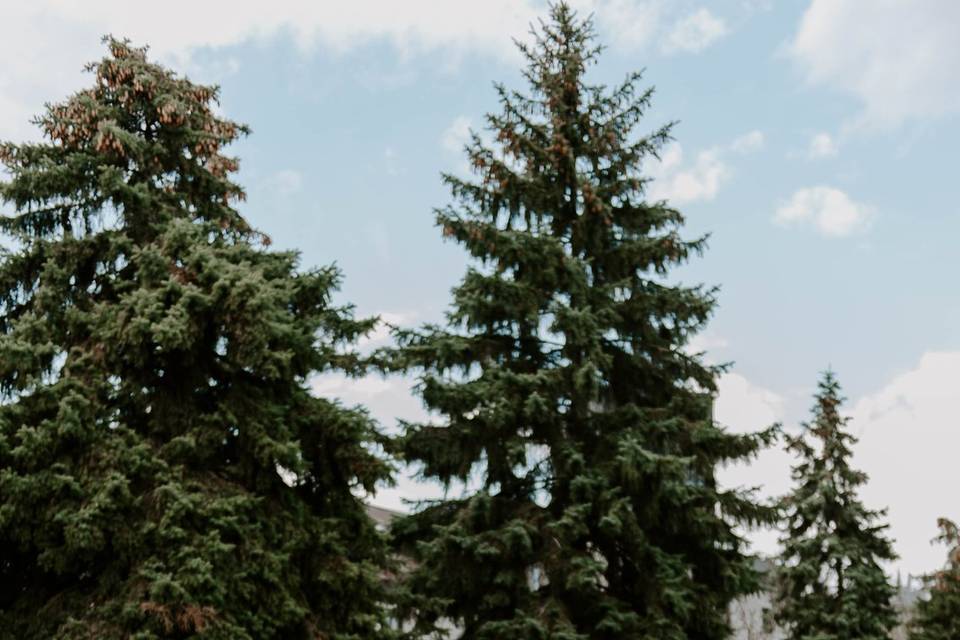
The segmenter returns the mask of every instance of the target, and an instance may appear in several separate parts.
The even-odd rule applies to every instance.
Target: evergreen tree
[[[786,530],[780,559],[777,622],[783,626],[791,640],[879,640],[888,638],[898,619],[891,600],[896,593],[879,563],[895,559],[892,543],[883,535],[887,525],[877,524],[885,512],[867,510],[857,497],[857,490],[868,480],[865,474],[850,467],[851,446],[857,441],[845,428],[850,418],[841,416],[840,387],[833,373],[828,371],[821,379],[813,410],[813,421],[805,424],[802,435],[787,438],[789,449],[801,459],[791,472],[796,488],[782,500],[786,521]]]
[[[8,238],[0,270],[0,637],[14,639],[212,638],[217,639],[376,638],[382,636],[381,575],[386,549],[354,491],[372,488],[390,472],[387,462],[370,452],[381,438],[367,413],[310,395],[307,377],[324,370],[359,372],[363,364],[349,347],[373,322],[353,319],[351,309],[330,303],[340,276],[334,268],[298,272],[296,254],[266,250],[267,238],[251,229],[234,207],[244,192],[230,179],[238,163],[222,151],[247,129],[215,115],[216,88],[194,84],[148,61],[144,50],[108,38],[109,56],[89,67],[96,79],[92,87],[50,107],[38,120],[45,142],[0,147],[10,179],[0,185],[0,198],[12,208],[0,223]]]
[[[956,524],[942,517],[937,521],[941,532],[936,540],[948,546],[948,558],[945,567],[927,578],[929,597],[917,602],[915,614],[910,625],[910,640],[955,640],[960,637],[960,530]]]
[[[669,126],[642,137],[635,130],[650,102],[651,90],[640,90],[638,72],[613,89],[588,84],[584,74],[600,54],[590,24],[562,3],[551,7],[550,19],[534,31],[535,43],[519,47],[527,62],[528,95],[497,86],[502,112],[487,116],[492,146],[475,135],[466,150],[477,179],[444,176],[456,203],[437,211],[438,226],[478,261],[456,288],[448,325],[398,333],[401,364],[420,375],[419,392],[440,423],[406,424],[402,445],[406,460],[445,485],[469,484],[462,498],[429,504],[394,527],[396,538],[415,561],[406,583],[410,593],[404,611],[417,621],[411,636],[430,637],[440,619],[460,626],[466,639],[599,639],[714,640],[728,636],[727,606],[733,598],[754,588],[757,582],[735,524],[766,519],[772,512],[755,504],[748,492],[720,489],[715,478],[716,465],[750,456],[773,437],[772,429],[755,435],[732,435],[712,421],[709,410],[719,368],[708,366],[684,347],[709,318],[715,304],[714,290],[670,284],[669,270],[704,248],[705,239],[681,239],[682,215],[663,201],[647,202],[642,167],[669,138]]]

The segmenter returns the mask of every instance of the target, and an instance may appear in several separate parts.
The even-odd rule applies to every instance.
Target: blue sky
[[[872,476],[863,496],[872,507],[887,506],[902,559],[895,567],[914,574],[937,567],[943,553],[929,545],[938,515],[960,518],[948,467],[960,443],[960,287],[958,283],[960,218],[952,150],[960,146],[960,47],[953,35],[960,7],[950,0],[579,0],[572,4],[595,17],[600,40],[609,46],[592,77],[611,84],[638,67],[657,90],[646,128],[676,119],[675,142],[649,170],[656,178],[653,195],[667,197],[688,215],[688,234],[712,233],[708,253],[675,274],[679,280],[721,285],[719,310],[698,343],[714,361],[735,362],[722,384],[717,416],[734,430],[753,430],[780,419],[790,428],[806,417],[817,376],[828,364],[836,370],[848,396],[853,429],[861,438],[855,461]],[[302,2],[164,3],[165,12],[148,14],[134,3],[100,0],[76,6],[51,0],[0,9],[11,36],[0,46],[6,67],[0,79],[0,138],[19,140],[37,136],[26,120],[43,105],[86,83],[81,64],[100,56],[99,36],[108,32],[150,45],[156,56],[195,79],[221,84],[223,113],[252,127],[254,135],[236,146],[249,198],[243,212],[280,247],[301,250],[304,267],[337,262],[345,273],[341,300],[405,325],[440,319],[467,261],[459,247],[442,242],[431,209],[449,201],[438,173],[464,170],[461,146],[467,129],[481,130],[483,113],[496,109],[493,81],[520,88],[519,62],[511,44],[546,7],[535,0]],[[316,382],[316,390],[368,405],[385,425],[422,413],[403,379],[347,381],[327,377]],[[786,490],[788,457],[772,451],[752,466],[725,471],[730,484],[763,485],[765,496]],[[391,506],[435,491],[407,479],[375,499]],[[756,535],[759,550],[773,550],[771,534]]]

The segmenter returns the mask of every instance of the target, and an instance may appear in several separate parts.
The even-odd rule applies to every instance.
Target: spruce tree
[[[215,639],[377,638],[383,635],[381,601],[385,547],[355,493],[371,489],[390,472],[387,462],[371,452],[381,438],[367,413],[310,395],[307,377],[324,370],[359,372],[363,364],[350,345],[373,325],[330,301],[340,278],[335,268],[298,271],[296,253],[267,250],[268,239],[251,228],[235,208],[244,191],[230,178],[238,163],[223,150],[247,129],[216,114],[217,88],[195,84],[147,60],[145,50],[108,38],[109,55],[88,68],[96,77],[92,87],[49,107],[36,121],[46,138],[40,143],[0,145],[0,156],[11,176],[0,188],[7,211],[0,223],[6,237],[0,272],[0,637],[14,639],[210,638]]]
[[[652,96],[634,72],[614,88],[588,84],[585,74],[600,54],[591,24],[562,3],[551,7],[550,18],[534,30],[534,44],[518,45],[526,61],[527,94],[496,86],[502,111],[486,116],[492,144],[475,135],[466,150],[475,179],[444,175],[455,202],[436,211],[442,234],[462,245],[476,261],[455,289],[447,323],[398,333],[401,364],[420,375],[419,392],[436,421],[406,425],[402,445],[406,461],[421,468],[423,476],[449,486],[466,482],[464,496],[427,504],[393,528],[398,541],[415,561],[407,577],[406,613],[414,620],[413,637],[433,637],[436,624],[456,624],[466,639],[595,639],[718,640],[728,636],[727,606],[733,598],[754,588],[757,580],[735,525],[771,515],[745,492],[717,487],[716,465],[752,455],[772,437],[772,431],[736,436],[711,421],[711,397],[719,370],[684,348],[713,312],[715,290],[670,282],[670,270],[704,248],[705,238],[682,239],[683,215],[665,202],[644,199],[648,181],[641,170],[669,138],[669,125],[642,136],[636,130]]]
[[[896,593],[879,563],[896,559],[891,542],[884,534],[887,524],[878,524],[885,512],[868,510],[857,497],[857,490],[868,480],[865,474],[850,467],[851,447],[858,440],[846,430],[849,418],[839,414],[843,400],[835,375],[828,371],[820,379],[811,422],[803,424],[803,434],[787,437],[788,448],[801,459],[791,472],[796,488],[781,501],[786,524],[778,571],[779,584],[775,618],[791,640],[885,640],[898,620],[891,599]]]
[[[918,601],[915,612],[910,624],[910,640],[954,640],[960,637],[960,528],[953,522],[942,517],[937,522],[941,532],[936,540],[948,546],[948,556],[946,565],[941,570],[927,577],[928,597]]]

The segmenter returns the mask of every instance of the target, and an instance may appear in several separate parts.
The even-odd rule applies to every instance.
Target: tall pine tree
[[[947,564],[941,570],[928,577],[927,584],[929,594],[927,598],[918,601],[915,613],[910,625],[910,640],[955,640],[960,637],[960,528],[953,522],[942,517],[937,523],[941,533],[936,540],[948,546]]]
[[[400,333],[402,365],[421,374],[419,388],[426,406],[443,419],[440,423],[405,425],[404,456],[432,480],[475,487],[459,498],[433,503],[395,526],[397,539],[413,557],[406,612],[417,621],[411,635],[426,638],[441,619],[461,627],[464,639],[596,639],[717,640],[728,637],[727,607],[731,599],[755,587],[755,578],[734,525],[770,515],[745,493],[717,487],[716,465],[753,455],[773,434],[732,435],[711,421],[710,398],[718,371],[684,349],[715,306],[714,290],[669,283],[669,271],[704,248],[704,239],[681,239],[682,215],[663,201],[646,201],[643,166],[669,138],[669,126],[642,137],[636,130],[653,92],[639,89],[639,72],[613,88],[588,84],[585,75],[600,55],[591,24],[560,3],[535,33],[535,43],[519,47],[526,60],[527,95],[497,86],[502,112],[487,116],[492,146],[475,136],[466,151],[477,179],[444,176],[456,202],[436,213],[443,235],[463,245],[476,262],[456,288],[448,325]]]
[[[792,640],[885,640],[898,620],[891,600],[896,592],[879,563],[895,559],[892,543],[884,534],[887,525],[877,523],[885,512],[868,510],[857,497],[857,490],[868,480],[865,474],[850,467],[851,447],[857,440],[846,429],[849,418],[840,415],[842,401],[839,383],[829,370],[820,380],[811,422],[804,424],[804,433],[788,438],[788,449],[801,458],[792,471],[795,488],[781,503],[787,521],[778,571],[779,586],[775,618]]]
[[[108,39],[109,55],[88,69],[96,76],[92,87],[50,107],[36,120],[46,137],[42,143],[0,146],[0,156],[11,177],[0,189],[8,210],[0,222],[9,246],[0,259],[0,637],[15,639],[213,638],[218,639],[375,638],[383,636],[381,578],[385,547],[354,492],[372,488],[390,472],[387,464],[370,450],[381,439],[367,413],[310,395],[307,377],[325,370],[359,371],[362,363],[348,347],[372,325],[330,302],[340,276],[334,268],[300,272],[296,254],[266,250],[266,238],[251,229],[234,207],[244,192],[230,179],[238,163],[223,150],[247,129],[216,115],[217,89],[192,83],[148,61],[144,50]]]

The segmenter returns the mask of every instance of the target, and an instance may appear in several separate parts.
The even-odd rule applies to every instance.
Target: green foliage
[[[791,472],[796,487],[781,503],[786,519],[786,530],[778,572],[779,586],[776,619],[786,630],[791,640],[885,640],[897,621],[891,599],[896,593],[879,563],[896,559],[890,540],[884,534],[887,525],[877,524],[885,512],[867,510],[857,497],[857,489],[868,481],[865,474],[850,467],[851,447],[857,439],[845,430],[849,419],[840,415],[842,401],[839,384],[832,372],[826,372],[820,382],[813,410],[813,421],[804,425],[804,434],[788,438],[788,448],[801,459]]]
[[[769,520],[773,512],[757,505],[749,492],[720,489],[715,478],[716,465],[749,457],[773,438],[773,430],[745,436],[729,433],[708,418],[719,367],[710,367],[684,347],[712,314],[715,291],[669,283],[670,270],[704,249],[705,239],[681,239],[682,215],[664,202],[646,202],[642,167],[669,138],[669,126],[638,137],[636,130],[653,92],[638,90],[639,73],[613,88],[586,84],[585,72],[599,57],[590,22],[579,20],[565,4],[558,4],[537,32],[534,45],[522,46],[529,96],[497,86],[502,111],[487,117],[492,147],[475,135],[466,149],[476,180],[444,175],[455,203],[436,212],[443,235],[461,244],[477,261],[454,290],[448,324],[399,333],[398,367],[419,372],[421,398],[442,422],[405,425],[405,460],[420,466],[424,476],[449,485],[469,484],[462,498],[437,501],[396,524],[394,532],[404,551],[413,556],[402,613],[416,621],[411,636],[437,636],[439,619],[453,620],[470,640],[717,639],[728,637],[727,607],[732,598],[756,588],[756,577],[735,526]]]
[[[910,625],[910,640],[954,640],[960,637],[960,530],[955,523],[942,517],[938,522],[941,533],[936,540],[948,546],[948,559],[944,568],[928,577],[927,582],[929,597],[918,602],[915,613]]]
[[[362,363],[348,347],[373,325],[330,303],[340,277],[334,268],[298,272],[296,255],[265,250],[268,239],[252,230],[233,207],[244,193],[230,178],[238,163],[221,150],[246,129],[215,114],[216,89],[193,84],[148,61],[144,50],[108,39],[110,55],[92,66],[94,86],[50,107],[37,121],[47,139],[43,143],[0,146],[0,157],[12,177],[0,186],[0,198],[14,209],[0,223],[9,240],[0,269],[0,638],[220,638],[224,639],[369,638],[383,637],[381,573],[386,561],[384,544],[352,490],[372,487],[390,474],[389,465],[369,452],[382,438],[365,412],[310,395],[307,376],[326,370],[361,371]]]

